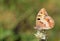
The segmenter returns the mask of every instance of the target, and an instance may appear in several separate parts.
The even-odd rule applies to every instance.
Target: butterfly
[[[35,29],[40,30],[48,30],[53,28],[55,23],[54,22],[53,18],[50,17],[52,16],[49,16],[45,8],[42,8],[38,13],[36,17],[36,27],[34,27]]]

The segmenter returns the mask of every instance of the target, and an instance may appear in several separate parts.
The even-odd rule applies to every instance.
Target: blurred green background
[[[38,41],[38,40],[34,35],[34,34],[36,30],[34,30],[35,22],[35,18],[39,10],[44,7],[44,9],[45,7],[48,13],[55,21],[55,27],[52,29],[48,31],[47,30],[48,36],[48,41],[60,41],[60,0],[0,0],[0,41]]]

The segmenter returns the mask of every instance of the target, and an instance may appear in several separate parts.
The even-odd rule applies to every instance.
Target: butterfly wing
[[[53,19],[49,16],[48,15],[45,19],[48,23],[50,27],[51,30],[54,26],[54,24],[55,24]]]
[[[52,29],[54,26],[54,20],[49,16],[48,15],[47,11],[43,8],[42,8],[37,15],[36,20],[36,25],[35,29],[39,30],[42,29]]]

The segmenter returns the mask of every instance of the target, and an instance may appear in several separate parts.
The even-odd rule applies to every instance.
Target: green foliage
[[[24,41],[37,41],[39,40],[35,38],[37,37],[34,36],[35,29],[34,31],[35,23],[35,19],[36,15],[40,9],[44,7],[45,8],[47,9],[48,13],[52,18],[53,16],[53,18],[55,21],[55,28],[54,28],[51,30],[47,31],[48,33],[48,41],[60,41],[60,1],[58,0],[0,0],[0,41],[19,41],[17,40]]]

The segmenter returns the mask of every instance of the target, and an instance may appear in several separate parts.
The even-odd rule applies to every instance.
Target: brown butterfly
[[[45,8],[42,8],[38,13],[36,19],[36,25],[35,29],[40,30],[48,30],[53,28],[54,26],[54,21],[48,14]]]

